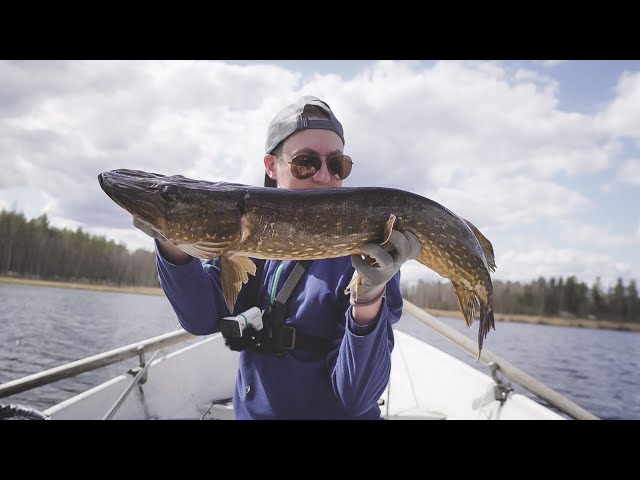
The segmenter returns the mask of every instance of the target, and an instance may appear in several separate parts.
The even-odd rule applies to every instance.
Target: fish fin
[[[478,332],[478,344],[479,348],[477,361],[479,362],[484,339],[487,337],[488,331],[492,328],[495,330],[494,314],[493,311],[490,307],[482,305],[481,309],[480,320],[480,324]]]
[[[472,223],[465,219],[463,219],[473,232],[478,240],[487,261],[488,266],[491,271],[495,272],[496,268],[495,259],[493,248],[491,243]]]
[[[392,213],[389,218],[385,224],[385,226],[383,234],[383,240],[380,245],[383,245],[387,243],[391,235],[394,225],[396,221],[396,215]]]
[[[256,266],[254,262],[247,257],[236,255],[223,255],[220,259],[220,271],[223,294],[227,306],[230,312],[233,313],[234,306],[243,284],[248,282],[248,274],[255,275],[256,271]]]
[[[471,327],[475,315],[479,307],[479,300],[474,292],[465,288],[461,285],[452,282],[458,302],[460,308],[464,316],[467,327]]]
[[[231,242],[222,242],[218,243],[199,241],[195,243],[186,244],[177,244],[176,246],[188,254],[200,259],[208,259],[220,256],[226,251],[231,244]]]
[[[478,332],[478,353],[477,362],[479,362],[484,340],[487,336],[488,332],[491,328],[495,329],[494,315],[492,307],[488,304],[486,305],[482,303],[477,295],[472,291],[466,289],[461,285],[453,284],[458,302],[466,321],[467,326],[471,327],[474,318],[479,311],[480,320]]]

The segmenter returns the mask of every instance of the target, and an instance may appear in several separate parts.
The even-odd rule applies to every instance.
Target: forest
[[[494,309],[497,313],[577,318],[630,322],[640,322],[640,303],[636,282],[632,280],[626,285],[622,278],[618,278],[616,284],[605,289],[599,280],[590,286],[573,276],[565,278],[552,277],[548,279],[541,277],[534,281],[528,282],[493,281]],[[444,310],[455,310],[459,309],[451,282],[421,281],[415,284],[402,286],[403,297],[420,307]]]
[[[140,249],[131,253],[124,244],[117,243],[102,236],[92,236],[79,228],[75,230],[61,229],[50,226],[46,214],[29,220],[21,213],[3,210],[0,213],[0,275],[17,276],[44,280],[67,281],[119,286],[159,286],[155,262],[155,253]]]

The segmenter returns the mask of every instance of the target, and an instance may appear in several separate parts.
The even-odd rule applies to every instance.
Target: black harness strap
[[[285,282],[275,299],[274,304],[279,304],[284,306],[294,289],[297,285],[304,274],[311,264],[313,260],[305,260],[303,261],[297,262],[293,270]]]
[[[305,260],[297,263],[278,294],[271,309],[270,322],[276,347],[283,351],[297,349],[297,348],[318,353],[327,353],[331,350],[332,346],[331,342],[325,338],[309,335],[300,331],[296,327],[284,325],[283,322],[286,317],[286,304],[291,294],[312,262],[312,260]]]
[[[311,264],[313,260],[305,260],[297,263],[277,295],[269,313],[263,316],[263,325],[262,340],[258,346],[250,346],[252,350],[266,353],[281,354],[288,350],[300,349],[313,352],[327,354],[333,347],[332,343],[327,339],[306,334],[293,326],[283,325],[286,317],[286,304],[293,291]],[[256,275],[249,278],[248,292],[249,298],[253,300],[254,305],[259,305],[258,290],[265,263],[265,259],[256,259]]]

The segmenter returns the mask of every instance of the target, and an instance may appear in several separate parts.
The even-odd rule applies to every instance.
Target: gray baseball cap
[[[334,115],[328,104],[314,96],[303,96],[299,100],[283,109],[277,114],[270,123],[267,132],[267,137],[265,145],[265,153],[269,154],[284,140],[297,131],[307,129],[323,129],[333,131],[339,135],[344,145],[344,139],[343,128],[341,124]],[[302,116],[303,111],[306,105],[314,105],[326,112],[329,117],[328,119],[309,119]],[[270,187],[276,187],[276,182],[268,177],[265,172],[265,186]]]

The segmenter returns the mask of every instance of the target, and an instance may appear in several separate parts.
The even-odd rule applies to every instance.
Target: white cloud
[[[545,60],[541,61],[541,63],[543,66],[549,68],[554,67],[566,62],[566,60]]]
[[[411,62],[379,62],[347,81],[336,75],[314,75],[307,81],[299,74],[268,64],[250,65],[184,61],[178,62],[70,62],[2,64],[15,80],[7,87],[31,105],[4,121],[4,134],[0,135],[0,160],[16,176],[25,179],[31,166],[45,172],[53,168],[74,176],[78,181],[89,182],[102,170],[125,167],[250,183],[261,180],[260,164],[266,126],[273,115],[287,102],[309,92],[324,98],[330,103],[345,126],[347,145],[357,163],[352,182],[380,184],[381,180],[403,187],[447,185],[460,176],[489,171],[493,177],[523,174],[545,179],[559,172],[573,174],[598,170],[607,165],[614,150],[586,116],[558,111],[554,82],[521,70],[513,76],[495,62],[440,62],[428,69]],[[21,159],[21,168],[7,160],[12,157]],[[394,168],[389,172],[390,158]]]
[[[640,159],[630,159],[624,163],[619,171],[618,175],[618,179],[622,182],[636,185],[640,185]]]
[[[583,194],[560,184],[557,176],[574,176],[606,170],[622,153],[619,135],[639,135],[640,74],[627,74],[619,81],[616,98],[598,116],[569,112],[558,108],[558,83],[549,76],[527,69],[512,71],[499,63],[445,61],[426,66],[416,62],[379,61],[347,79],[333,73],[307,75],[266,63],[240,65],[206,61],[72,62],[0,62],[0,189],[19,186],[36,191],[46,200],[45,211],[61,225],[81,225],[84,229],[116,236],[139,246],[145,242],[130,225],[130,217],[101,191],[96,178],[100,172],[117,168],[131,168],[217,181],[261,184],[263,147],[268,122],[281,107],[307,93],[326,99],[345,127],[346,151],[355,159],[354,171],[345,186],[370,185],[388,186],[416,192],[439,202],[487,231],[566,217],[587,207],[590,201]],[[638,184],[638,160],[628,160],[621,172],[626,181]],[[616,236],[606,237],[612,246],[621,240]]]
[[[542,74],[536,71],[527,69],[518,69],[514,76],[515,80],[522,81],[529,81],[536,82],[544,86],[548,86],[556,90],[559,86],[556,80],[551,77],[547,75]]]
[[[569,221],[564,223],[563,228],[560,234],[560,238],[575,244],[582,244],[586,246],[621,247],[638,243],[638,239],[632,235],[626,235],[613,232],[613,227],[609,225],[601,225],[581,224]]]
[[[544,179],[559,173],[573,175],[599,171],[609,165],[618,147],[601,132],[588,115],[558,111],[555,87],[525,80],[519,80],[497,65],[484,62],[441,62],[429,69],[419,69],[412,65],[395,62],[385,62],[376,64],[348,82],[332,84],[330,91],[334,108],[343,115],[348,148],[356,159],[366,160],[366,170],[356,168],[352,182],[359,185],[383,182],[388,185],[404,184],[414,190],[449,184],[460,178],[485,172],[494,178],[521,175]],[[322,90],[322,77],[318,77],[309,90]]]
[[[572,249],[557,249],[550,248],[531,250],[511,250],[496,253],[496,262],[501,268],[496,271],[495,278],[505,280],[531,280],[541,276],[546,278],[575,275],[579,280],[591,285],[599,276],[604,286],[613,284],[618,277],[631,278],[634,272],[629,264],[617,260],[608,255],[602,254],[596,254],[586,250]]]
[[[149,251],[154,251],[154,243],[152,238],[135,228],[112,228],[91,227],[82,229],[93,235],[102,236],[113,240],[117,243],[124,243],[130,251],[134,251],[138,249],[143,249]]]
[[[447,281],[446,279],[438,274],[434,271],[416,261],[411,261],[404,264],[401,269],[401,284],[413,284],[420,280],[427,281]]]
[[[284,100],[294,100],[298,93],[293,93],[300,75],[272,65],[248,66],[229,65],[219,62],[184,62],[1,62],[0,70],[6,74],[0,85],[0,165],[3,171],[0,187],[24,185],[48,194],[52,199],[48,210],[52,215],[86,224],[96,220],[95,209],[104,210],[110,201],[98,187],[97,176],[102,171],[118,168],[135,168],[169,174],[179,173],[207,179],[258,183],[266,124]]]
[[[436,188],[430,198],[442,204],[457,214],[469,220],[482,230],[500,226],[514,226],[550,220],[568,215],[588,205],[588,199],[579,193],[548,181],[538,181],[522,176],[510,178],[493,178],[483,175],[465,177],[453,187]]]
[[[636,141],[640,141],[640,73],[626,73],[621,76],[616,87],[616,97],[596,120],[600,124],[614,135],[635,137]]]

